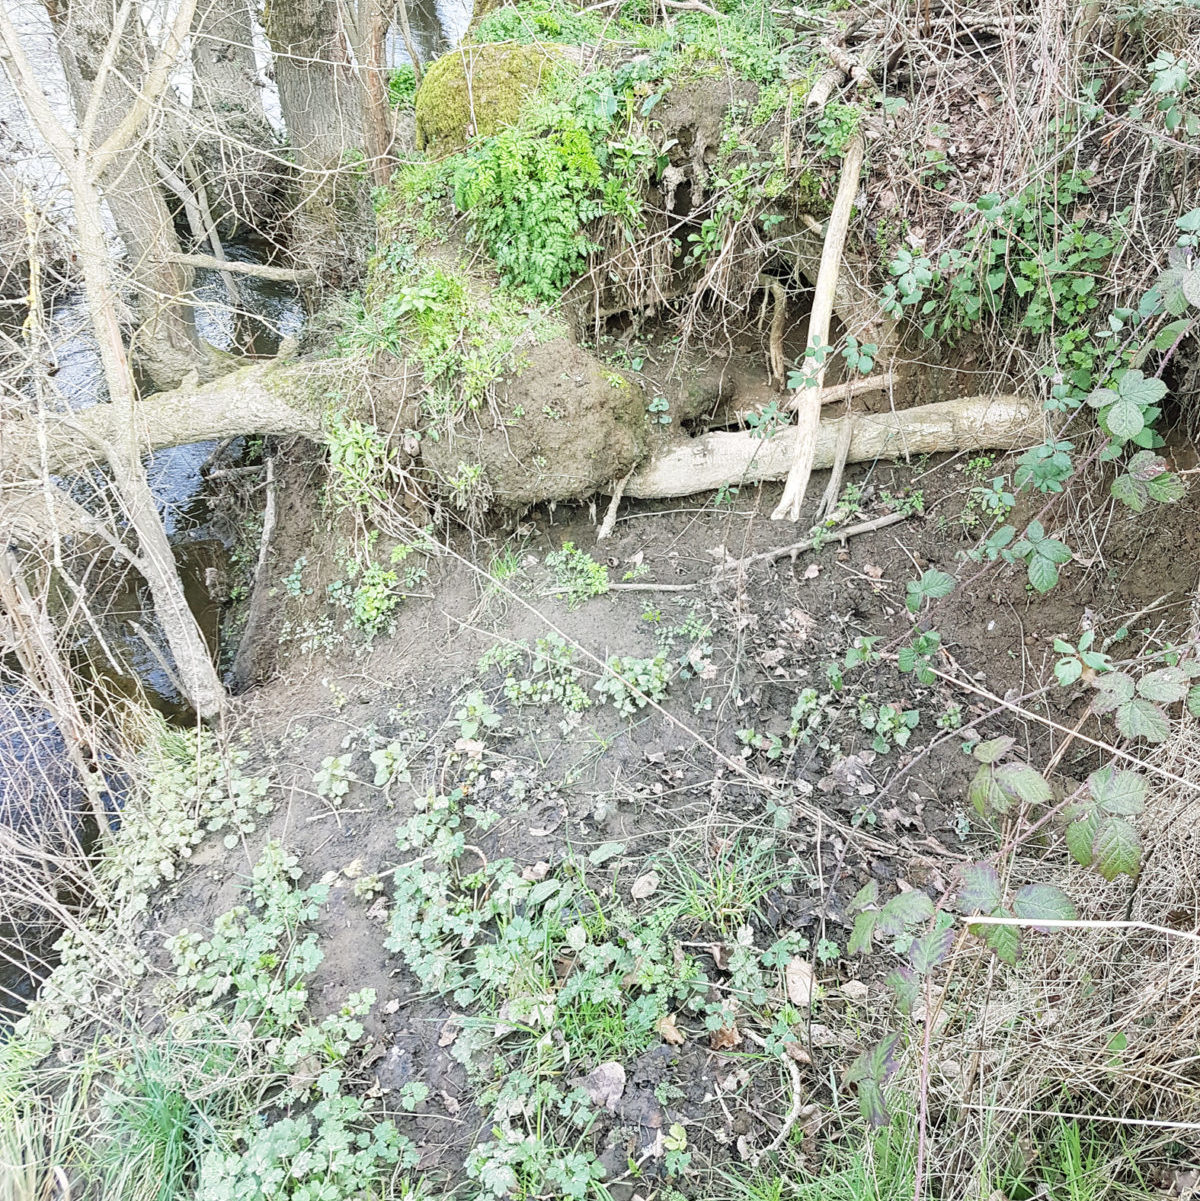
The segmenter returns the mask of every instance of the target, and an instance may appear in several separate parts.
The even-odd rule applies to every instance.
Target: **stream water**
[[[210,442],[164,450],[151,456],[147,468],[191,604],[215,654],[223,600],[213,594],[208,581],[226,576],[233,532],[212,516],[202,469],[215,448]],[[80,625],[70,652],[101,687],[125,695],[140,693],[171,720],[188,711],[167,667],[168,658],[140,579],[127,571],[109,583],[103,601],[102,630],[107,651],[90,628]],[[27,829],[39,814],[69,806],[73,785],[60,735],[42,712],[21,702],[16,664],[9,659],[0,670],[0,831]],[[231,310],[223,283],[214,272],[196,272],[197,332],[215,347],[257,355],[274,355],[281,338],[299,332],[304,314],[292,288],[239,275],[241,313]],[[52,392],[65,409],[78,409],[106,401],[103,373],[81,296],[68,294],[57,299],[46,318],[53,359]],[[53,929],[6,928],[0,906],[0,1017],[30,998],[52,958]],[[0,128],[7,136],[0,150],[16,151],[23,177],[61,209],[61,180],[55,166],[33,136],[27,120],[0,71]],[[472,0],[410,0],[409,17],[414,46],[424,62],[459,42],[471,18]],[[17,5],[13,15],[53,104],[63,113],[68,99],[58,60],[40,5]],[[392,66],[409,61],[399,33],[388,38],[388,58]],[[252,261],[257,257],[252,244],[226,243],[228,257]],[[269,88],[264,98],[269,115],[279,107]]]

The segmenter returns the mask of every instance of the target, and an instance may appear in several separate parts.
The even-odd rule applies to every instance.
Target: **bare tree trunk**
[[[203,172],[202,186],[211,200],[213,220],[225,232],[242,225],[266,232],[284,217],[284,194],[290,181],[273,153],[276,138],[265,113],[253,45],[254,25],[248,0],[199,0],[191,47],[193,89],[190,136],[196,145],[195,152],[184,156],[198,162]]]
[[[342,17],[345,28],[352,33],[354,55],[362,85],[364,143],[373,183],[377,188],[386,186],[390,178],[393,161],[390,155],[392,137],[387,85],[385,77],[385,44],[387,25],[382,0],[343,0]]]
[[[148,134],[144,133],[108,164],[98,181],[127,252],[127,265],[137,293],[139,326],[130,345],[135,360],[159,388],[172,386],[192,371],[208,377],[213,363],[196,334],[193,311],[187,300],[192,288],[192,271],[170,258],[181,251],[153,164]],[[57,42],[79,126],[89,142],[100,145],[112,135],[132,107],[145,74],[147,45],[137,9],[113,0],[50,0],[48,7],[57,35]],[[123,24],[123,33],[111,53],[113,31]]]
[[[369,213],[363,172],[351,160],[351,152],[362,148],[362,85],[354,68],[339,17],[337,0],[281,0],[269,7],[266,28],[275,58],[275,75],[289,142],[299,174],[299,195],[293,233],[293,254],[301,266],[313,269],[324,282],[337,286],[353,281],[360,269],[370,232],[363,213]]]
[[[106,42],[90,45],[96,67],[93,80],[97,87],[93,102],[81,110],[78,137],[72,138],[54,115],[4,9],[0,6],[0,59],[25,107],[67,177],[75,215],[80,266],[87,305],[107,383],[113,420],[112,437],[95,445],[111,471],[113,488],[137,541],[136,565],[149,586],[156,614],[174,658],[183,688],[200,718],[212,718],[221,712],[225,694],[199,627],[187,603],[171,549],[143,465],[136,390],[118,319],[118,298],[110,273],[109,251],[101,216],[102,202],[97,179],[111,179],[120,160],[136,157],[124,153],[161,95],[193,15],[196,0],[182,0],[164,46],[149,69],[137,76],[144,82],[118,114],[103,115],[106,88],[122,41],[122,27],[134,7],[127,1],[113,17]],[[103,139],[97,147],[92,140],[98,134]]]

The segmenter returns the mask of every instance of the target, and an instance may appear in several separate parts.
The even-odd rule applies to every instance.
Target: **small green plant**
[[[607,698],[620,713],[630,716],[651,702],[658,702],[665,698],[672,673],[666,654],[661,652],[652,658],[644,658],[613,656],[609,658],[604,672],[594,686],[594,690]]]
[[[545,563],[552,573],[556,586],[554,591],[565,595],[569,609],[574,609],[587,600],[605,593],[609,590],[608,569],[585,552],[577,548],[572,541],[566,541],[560,550],[551,552],[546,556]]]
[[[480,689],[474,689],[466,695],[461,706],[456,710],[455,719],[459,726],[461,737],[465,740],[475,740],[482,731],[494,729],[501,724],[501,716],[490,703]]]
[[[897,706],[887,703],[876,705],[860,698],[859,707],[859,720],[862,728],[873,734],[871,745],[877,753],[884,754],[894,747],[901,748],[905,747],[919,722],[919,710],[904,710]]]
[[[330,799],[335,805],[341,803],[355,778],[351,770],[351,758],[348,754],[338,756],[328,756],[323,759],[319,768],[313,775],[313,781],[319,796]]]
[[[646,407],[651,424],[671,425],[670,406],[668,400],[661,396],[655,396]]]
[[[352,595],[351,604],[351,617],[355,626],[371,637],[389,630],[392,626],[394,613],[400,603],[399,580],[396,572],[373,563],[362,573]]]
[[[935,569],[931,569],[924,572],[918,581],[909,581],[906,586],[906,607],[910,613],[916,614],[925,601],[944,598],[952,592],[955,586],[955,579],[947,573]]]

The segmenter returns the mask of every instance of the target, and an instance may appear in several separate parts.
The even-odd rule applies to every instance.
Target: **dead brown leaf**
[[[660,884],[660,877],[652,870],[638,877],[631,886],[630,895],[633,900],[646,900],[656,892]]]
[[[794,956],[786,966],[784,975],[788,998],[793,1005],[805,1009],[810,1007],[816,987],[815,973],[811,965],[800,956]]]
[[[709,1040],[711,1048],[716,1051],[726,1050],[739,1046],[743,1040],[741,1034],[735,1024],[711,1032]]]
[[[613,1111],[624,1092],[626,1084],[626,1070],[618,1061],[607,1061],[594,1069],[585,1077],[571,1081],[583,1088],[594,1104],[609,1111]]]
[[[675,1014],[669,1014],[660,1019],[656,1026],[657,1031],[662,1039],[670,1045],[681,1046],[686,1042],[686,1035],[676,1026]]]

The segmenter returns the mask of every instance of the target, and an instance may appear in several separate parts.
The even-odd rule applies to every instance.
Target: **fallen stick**
[[[846,149],[837,192],[827,227],[815,289],[809,325],[808,340],[810,346],[828,347],[835,292],[855,196],[857,192],[865,153],[865,144],[861,134],[855,133]],[[821,395],[829,352],[822,349],[813,386],[797,390],[793,397],[797,415],[793,459],[782,498],[771,516],[773,520],[798,520],[813,467],[815,446],[820,417]]]
[[[199,254],[170,253],[164,256],[168,261],[193,268],[207,269],[244,275],[269,281],[305,284],[315,282],[316,272],[306,269],[295,269],[251,263]]]
[[[597,540],[605,540],[611,535],[615,527],[620,504],[629,475],[625,476],[615,481],[611,495],[610,503],[597,533]]]
[[[846,462],[852,463],[936,453],[982,450],[1013,450],[1027,445],[1041,438],[1043,417],[1041,407],[1017,395],[967,397],[890,413],[856,415]],[[635,470],[625,486],[626,498],[671,498],[733,486],[783,479],[790,472],[797,429],[789,426],[765,440],[750,432],[716,432],[666,445],[653,458]],[[827,469],[834,463],[838,421],[820,423],[813,450],[813,470]]]
[[[831,529],[791,544],[755,554],[725,565],[719,569],[719,573],[743,569],[759,562],[773,562],[786,556],[794,556],[813,549],[819,537],[822,543],[833,541],[845,542],[848,538],[882,529],[906,519],[908,514],[895,511],[854,525]]]

